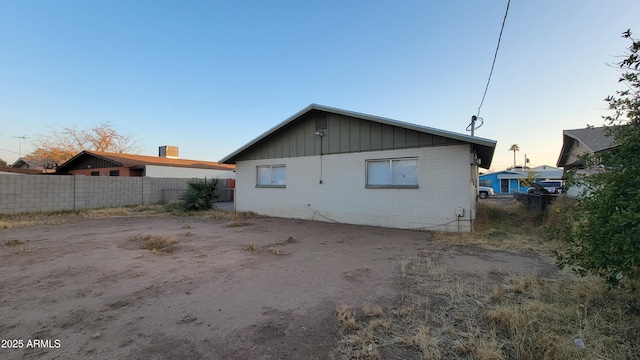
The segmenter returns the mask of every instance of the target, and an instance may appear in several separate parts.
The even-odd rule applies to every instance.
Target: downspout
[[[323,165],[322,161],[323,147],[323,140],[324,132],[322,131],[315,131],[315,135],[320,137],[320,177],[319,184],[323,184]]]
[[[470,228],[470,232],[474,232],[474,224],[478,206],[479,201],[477,196],[478,192],[479,181],[478,174],[478,164],[480,160],[478,158],[473,145],[471,145],[471,161],[470,174],[471,178],[470,180],[473,187],[473,198],[470,202],[469,220]]]

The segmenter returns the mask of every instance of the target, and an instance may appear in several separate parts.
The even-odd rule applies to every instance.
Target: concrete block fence
[[[74,176],[0,174],[0,213],[7,214],[26,212],[73,210],[143,204],[153,204],[172,201],[180,198],[188,189],[187,183],[194,179],[174,178],[118,177],[95,177],[78,175]],[[219,201],[232,201],[232,191],[227,189],[227,179],[221,179],[218,184],[219,192]]]

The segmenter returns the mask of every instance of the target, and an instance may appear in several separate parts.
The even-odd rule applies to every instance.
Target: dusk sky
[[[29,137],[22,142],[22,155],[33,150],[31,142],[36,135],[69,125],[88,128],[106,121],[124,133],[134,134],[141,146],[141,154],[156,156],[160,145],[179,146],[181,158],[217,161],[257,136],[312,103],[463,133],[478,109],[489,74],[507,1],[177,1],[71,1],[0,0],[0,158],[12,164],[18,157],[20,136]],[[498,141],[492,170],[501,170],[513,164],[512,144],[519,144],[518,163],[522,164],[525,153],[533,166],[555,164],[561,148],[562,130],[603,124],[602,116],[609,114],[603,99],[622,87],[617,81],[621,71],[610,65],[620,61],[630,43],[619,35],[629,28],[640,38],[640,1],[564,0],[512,1],[493,75],[480,115],[485,123],[475,135]]]

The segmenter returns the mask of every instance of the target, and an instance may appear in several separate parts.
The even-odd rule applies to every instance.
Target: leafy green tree
[[[203,180],[199,180],[187,183],[189,187],[187,193],[182,197],[183,205],[183,209],[186,211],[197,210],[206,210],[211,209],[215,200],[218,199],[217,189],[218,179],[213,179],[208,182],[206,178]]]
[[[623,277],[640,278],[640,272],[640,81],[638,77],[640,65],[640,41],[633,39],[629,30],[622,35],[632,42],[626,59],[618,64],[623,71],[619,81],[627,86],[625,90],[617,91],[615,96],[610,96],[605,99],[614,114],[603,118],[609,122],[607,131],[614,139],[615,147],[608,151],[584,158],[586,165],[599,171],[590,176],[573,173],[570,177],[570,182],[583,188],[575,209],[575,227],[568,235],[568,247],[558,255],[558,263],[562,266],[569,266],[581,274],[593,273],[602,277],[611,285],[617,285]]]
[[[0,167],[8,167],[8,166],[7,162],[1,159],[0,160]]]

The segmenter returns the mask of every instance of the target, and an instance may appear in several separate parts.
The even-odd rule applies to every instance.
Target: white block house
[[[272,216],[398,228],[456,231],[472,231],[477,202],[478,167],[489,168],[494,153],[496,141],[454,133],[369,115],[312,104],[224,158],[219,163],[236,164],[236,209]]]

